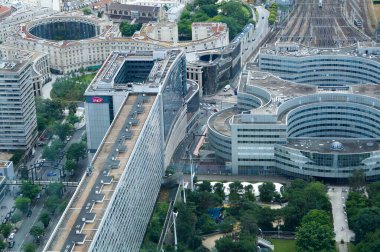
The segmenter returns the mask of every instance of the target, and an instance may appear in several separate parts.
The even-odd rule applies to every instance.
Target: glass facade
[[[186,68],[186,60],[184,54],[178,61],[173,63],[173,65],[170,70],[172,72],[167,74],[167,78],[165,82],[162,87],[163,112],[164,122],[164,134],[165,142],[169,136],[179,111],[181,110],[185,103],[185,97],[187,93]]]

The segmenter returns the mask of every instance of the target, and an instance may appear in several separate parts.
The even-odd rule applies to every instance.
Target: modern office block
[[[168,164],[175,149],[186,134],[187,126],[192,123],[199,107],[194,104],[198,97],[197,83],[186,81],[186,68],[184,52],[179,50],[153,51],[131,53],[113,52],[108,58],[85,93],[86,100],[85,107],[86,111],[88,147],[95,152],[92,162],[54,231],[45,248],[46,251],[99,251],[103,252],[126,251],[139,251],[148,224],[158,195],[165,169]]]
[[[0,60],[0,150],[10,150],[19,149],[27,151],[31,149],[37,136],[37,123],[35,106],[32,81],[32,62],[28,57],[11,60]]]

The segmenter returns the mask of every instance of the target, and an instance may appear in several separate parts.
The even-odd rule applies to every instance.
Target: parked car
[[[52,177],[57,176],[57,173],[55,172],[51,171],[47,173],[48,178],[49,177]]]
[[[32,214],[32,210],[29,210],[27,213],[27,217],[30,217]]]

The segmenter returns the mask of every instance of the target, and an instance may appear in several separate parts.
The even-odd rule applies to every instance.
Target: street
[[[335,240],[339,245],[339,252],[348,252],[347,244],[350,242],[350,238],[354,236],[354,233],[350,230],[349,230],[346,211],[345,210],[345,204],[348,194],[348,187],[336,186],[332,186],[334,187],[329,187],[328,194],[332,207],[333,220],[335,236]],[[341,244],[342,239],[346,243]]]

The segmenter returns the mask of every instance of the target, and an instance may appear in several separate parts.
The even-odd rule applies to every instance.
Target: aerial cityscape
[[[0,0],[0,251],[125,252],[184,251],[213,252],[380,252],[380,0]]]

